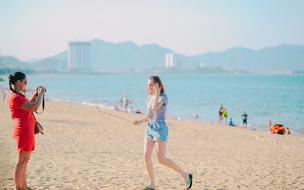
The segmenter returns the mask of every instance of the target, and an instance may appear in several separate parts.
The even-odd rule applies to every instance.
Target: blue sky
[[[198,0],[155,0],[151,1],[145,0],[85,0],[81,1],[73,0],[52,0],[48,1],[28,0],[24,1],[12,0],[1,0],[0,5],[0,55],[12,55],[24,60],[47,57],[67,49],[68,42],[72,40],[90,40],[96,38],[114,42],[132,41],[140,45],[148,43],[155,43],[181,53],[192,55],[212,51],[221,51],[233,47],[243,47],[258,49],[267,46],[273,46],[284,43],[291,44],[304,44],[304,1],[300,0]]]

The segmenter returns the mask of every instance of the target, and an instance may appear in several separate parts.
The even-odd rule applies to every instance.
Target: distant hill
[[[304,69],[304,46],[300,45],[286,45],[286,44],[255,50],[239,47],[231,48],[221,52],[211,52],[193,56],[189,56],[174,52],[173,50],[154,44],[148,44],[140,46],[132,42],[113,43],[97,39],[91,41],[91,65],[92,71],[99,72],[130,72],[153,71],[168,71],[165,67],[165,55],[168,53],[174,53],[174,57],[177,67],[169,71],[172,72],[191,72],[214,73],[230,72],[231,73],[246,73],[250,72],[257,73],[303,73]],[[47,58],[32,61],[31,63],[21,61],[13,57],[1,57],[0,62],[0,67],[19,67],[32,68],[38,71],[63,71],[67,69],[68,57],[68,51],[65,51]]]
[[[222,52],[200,54],[192,57],[197,61],[207,66],[216,66],[231,70],[237,69],[260,73],[271,73],[291,71],[300,70],[304,70],[304,46],[298,45],[281,45],[273,47],[269,47],[258,50],[253,50],[245,48],[231,48],[227,50]]]
[[[29,65],[33,66],[31,67],[38,71],[62,71],[67,69],[68,55],[68,51],[65,51],[50,57],[34,61]]]
[[[91,40],[92,54],[92,66],[91,64],[93,70],[102,71],[115,71],[134,69],[139,69],[139,70],[152,68],[161,67],[165,65],[165,54],[173,51],[167,48],[163,48],[155,44],[150,44],[139,46],[133,42],[113,43],[107,42],[100,40]]]
[[[19,69],[30,69],[32,68],[30,64],[24,61],[22,61],[12,56],[3,56],[1,57],[0,58],[0,68],[4,68]]]
[[[160,47],[159,45],[153,44],[148,44],[140,46],[132,42],[113,43],[100,40],[91,40],[91,65],[92,71],[103,72],[115,72],[134,71],[140,71],[152,69],[163,68],[165,64],[165,54],[173,51],[167,48]],[[39,70],[49,70],[53,71],[62,69],[63,68],[67,68],[68,52],[64,51],[62,53],[43,59],[32,62],[31,65],[35,68]],[[190,59],[185,56],[179,54],[175,54],[177,59],[182,60]]]

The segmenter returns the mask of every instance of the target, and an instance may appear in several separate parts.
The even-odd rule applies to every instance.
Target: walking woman
[[[15,123],[13,130],[13,137],[16,143],[18,155],[17,156],[17,161],[15,167],[14,179],[15,183],[15,190],[30,190],[26,182],[26,174],[28,162],[30,158],[31,153],[35,147],[35,139],[34,135],[35,119],[33,113],[38,109],[41,104],[42,98],[46,90],[44,87],[37,87],[35,93],[29,101],[24,94],[25,94],[27,82],[26,75],[21,72],[15,72],[9,76],[9,86],[11,91],[9,95],[9,107],[11,114],[11,116]]]
[[[138,125],[144,122],[148,122],[148,124],[145,132],[145,136],[144,155],[146,171],[148,175],[149,181],[149,185],[143,188],[146,190],[155,190],[155,183],[153,169],[152,160],[151,158],[154,145],[156,146],[156,150],[159,163],[168,167],[174,170],[180,174],[184,179],[186,183],[186,189],[190,189],[192,185],[192,174],[187,173],[171,160],[166,157],[166,147],[168,139],[168,129],[167,125],[165,121],[165,117],[168,101],[163,84],[158,76],[151,76],[148,81],[147,86],[148,93],[147,108],[147,116],[140,120],[135,120],[133,124]]]

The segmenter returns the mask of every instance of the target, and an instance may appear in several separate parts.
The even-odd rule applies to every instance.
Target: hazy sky
[[[12,55],[24,60],[47,57],[67,49],[69,40],[90,40],[96,38],[114,42],[132,41],[140,45],[148,43],[155,43],[181,53],[192,55],[212,51],[220,51],[232,47],[240,46],[254,49],[286,43],[291,44],[304,44],[304,0],[193,0],[85,0],[81,1],[73,0],[23,0],[0,0],[0,55]]]

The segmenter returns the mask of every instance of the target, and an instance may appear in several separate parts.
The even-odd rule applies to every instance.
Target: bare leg
[[[175,163],[171,160],[166,157],[166,142],[157,142],[158,146],[157,147],[157,153],[158,159],[160,164],[164,165],[174,170],[180,174],[185,180],[187,180],[189,179],[189,175],[183,170]]]
[[[27,153],[27,155],[24,162],[22,172],[21,182],[21,186],[22,188],[26,188],[27,186],[26,179],[26,175],[28,162],[30,158],[30,151],[28,155]]]
[[[149,183],[149,185],[150,187],[155,188],[154,174],[153,169],[152,159],[151,158],[154,145],[155,142],[150,139],[145,138],[144,155],[146,171],[148,175],[150,185]]]
[[[27,163],[27,159],[29,159],[29,156],[31,152],[25,152],[21,151],[23,152],[18,152],[17,163],[16,161],[15,168],[14,180],[15,182],[15,189],[17,189],[18,190],[21,186],[22,188],[22,183],[24,182],[23,177],[24,164],[25,166]]]
[[[18,190],[19,189],[21,185],[20,186],[21,182],[21,176],[20,178],[22,171],[22,163],[17,161],[15,165],[14,182],[15,180],[15,190]]]

